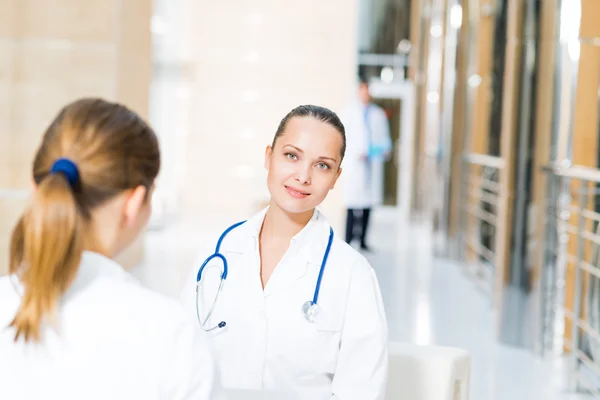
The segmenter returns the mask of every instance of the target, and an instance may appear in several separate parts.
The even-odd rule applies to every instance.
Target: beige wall
[[[292,108],[303,103],[324,105],[338,111],[349,101],[355,80],[355,56],[356,38],[355,31],[357,4],[356,0],[307,0],[301,4],[273,0],[257,3],[238,0],[233,2],[202,1],[196,4],[196,83],[194,91],[192,129],[186,140],[185,178],[182,198],[184,213],[195,213],[207,209],[230,214],[238,212],[243,215],[252,212],[257,203],[267,199],[263,158],[265,147],[270,142],[280,120]],[[337,230],[344,226],[340,192],[338,187],[331,193],[324,206],[327,216]]]
[[[31,160],[44,129],[62,105],[80,96],[100,96],[110,100],[118,100],[127,104],[146,117],[148,106],[148,90],[151,72],[150,37],[151,0],[0,0],[0,189],[28,189]],[[6,271],[8,238],[16,217],[24,204],[24,199],[8,199],[0,197],[0,275]],[[140,242],[121,258],[130,266],[141,258],[143,249]]]

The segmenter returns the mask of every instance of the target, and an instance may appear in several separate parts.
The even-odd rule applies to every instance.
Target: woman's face
[[[267,185],[273,201],[283,210],[290,213],[302,213],[313,209],[325,199],[328,193],[334,186],[341,172],[341,149],[343,145],[342,135],[331,125],[311,117],[294,117],[289,120],[283,133],[276,141],[274,148],[268,147],[265,158],[265,167],[268,171]]]

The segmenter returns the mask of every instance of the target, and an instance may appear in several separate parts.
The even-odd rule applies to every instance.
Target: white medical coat
[[[383,154],[392,151],[392,145],[388,120],[384,111],[378,106],[372,103],[367,106],[356,100],[340,114],[346,133],[347,145],[346,154],[342,164],[343,172],[341,176],[343,188],[343,196],[346,208],[355,209],[369,208],[383,203],[384,166],[385,158]],[[370,148],[376,149],[372,157],[367,160],[360,158],[368,154]]]
[[[316,211],[308,225],[292,239],[291,244],[263,290],[260,276],[259,233],[266,210],[263,210],[245,223],[227,234],[220,251],[228,260],[229,269],[227,278],[212,317],[206,326],[211,327],[225,320],[227,327],[208,332],[221,374],[221,382],[225,388],[253,390],[263,390],[270,393],[287,393],[282,399],[339,400],[383,400],[387,377],[387,324],[377,279],[373,270],[365,258],[335,236],[323,277],[318,302],[321,308],[315,323],[307,322],[302,311],[303,303],[312,299],[322,259],[328,240],[330,226],[321,213]],[[201,318],[205,318],[218,287],[221,271],[219,262],[213,259],[203,272],[199,291]],[[219,236],[220,231],[206,249],[202,251],[182,294],[182,300],[191,314],[195,314],[195,298],[196,274],[203,261],[212,254]]]
[[[14,343],[14,328],[7,328],[20,305],[22,288],[14,276],[0,278],[0,399],[21,400],[55,399],[66,400],[96,400],[168,399],[205,400],[219,398],[217,386],[218,377],[204,332],[186,315],[177,300],[169,299],[145,289],[115,262],[96,253],[85,252],[76,278],[64,296],[58,310],[56,327],[43,327],[43,342],[39,344]]]

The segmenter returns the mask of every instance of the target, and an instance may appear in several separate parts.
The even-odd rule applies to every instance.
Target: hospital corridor
[[[600,29],[599,0],[306,0],[301,3],[278,0],[27,0],[0,0],[0,400],[62,399],[237,400],[356,400],[600,400]]]

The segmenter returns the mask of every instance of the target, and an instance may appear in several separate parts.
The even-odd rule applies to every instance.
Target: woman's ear
[[[146,201],[147,197],[147,191],[146,187],[140,185],[131,192],[126,199],[124,206],[124,210],[125,222],[127,226],[131,226],[135,224],[138,216]]]
[[[272,157],[272,152],[273,150],[271,145],[268,145],[265,150],[264,168],[267,170],[269,170],[271,157]]]
[[[34,193],[37,191],[37,185],[35,181],[35,179],[32,174],[30,177],[30,188],[33,194]]]
[[[342,168],[338,168],[338,170],[335,179],[334,179],[330,190],[332,190],[334,189],[337,182],[342,172]]]

